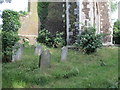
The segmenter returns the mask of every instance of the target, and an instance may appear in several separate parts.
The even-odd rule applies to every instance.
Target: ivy
[[[18,31],[18,30],[20,27],[19,14],[18,12],[10,10],[4,10],[2,15],[3,23],[2,27],[3,29],[1,30],[6,31]]]
[[[41,26],[41,30],[45,28],[45,21],[48,15],[48,10],[49,2],[38,2],[38,15],[40,19],[41,24],[40,28]]]
[[[2,30],[2,61],[4,62],[8,62],[12,60],[12,52],[13,46],[17,43],[19,39],[18,32],[17,32],[20,27],[19,14],[20,13],[10,10],[4,10],[2,16],[3,21]]]

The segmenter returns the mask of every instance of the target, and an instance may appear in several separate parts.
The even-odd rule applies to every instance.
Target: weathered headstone
[[[68,49],[67,47],[63,47],[61,50],[61,61],[65,61],[67,59]]]
[[[21,59],[23,51],[23,45],[19,44],[16,44],[13,48],[13,50],[12,61],[16,61]]]
[[[49,51],[50,50],[46,50],[42,52],[40,56],[39,65],[40,69],[43,71],[50,67],[50,63],[51,55]]]
[[[41,55],[41,54],[43,50],[42,51],[42,46],[38,45],[36,45],[35,50],[35,55]]]

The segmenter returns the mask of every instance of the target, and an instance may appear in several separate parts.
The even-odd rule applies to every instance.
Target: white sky
[[[10,3],[2,3],[0,6],[0,10],[2,10],[2,11],[6,9],[11,9],[16,11],[20,11],[21,10],[26,11],[27,9],[28,4],[28,0],[12,0],[12,2]]]

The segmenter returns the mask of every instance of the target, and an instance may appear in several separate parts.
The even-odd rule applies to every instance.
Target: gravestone
[[[42,52],[40,56],[39,62],[39,66],[42,71],[43,71],[50,67],[50,63],[51,55],[49,51],[50,50],[46,50]]]
[[[23,51],[23,45],[20,44],[16,44],[13,48],[12,61],[16,61],[21,59]]]
[[[35,50],[35,55],[41,55],[41,54],[43,50],[42,51],[42,46],[38,45],[36,45]]]
[[[63,47],[61,50],[61,61],[65,61],[67,59],[68,49],[67,47]]]

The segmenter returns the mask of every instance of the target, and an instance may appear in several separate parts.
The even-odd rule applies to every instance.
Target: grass
[[[39,57],[34,55],[34,48],[32,47],[28,47],[24,48],[24,52],[21,61],[14,62],[10,63],[5,63],[1,66],[3,66],[2,71],[3,71],[2,75],[3,75],[2,79],[3,83],[2,81],[3,88],[113,88],[118,87],[118,48],[116,47],[110,47],[99,49],[98,52],[95,53],[91,55],[85,55],[77,51],[73,50],[69,50],[68,57],[66,61],[62,62],[60,62],[60,49],[48,48],[44,46],[45,49],[49,49],[51,53],[51,66],[46,73],[41,73],[39,67],[38,68]],[[101,66],[102,61],[101,63],[100,59],[101,60],[106,64],[105,66]]]

